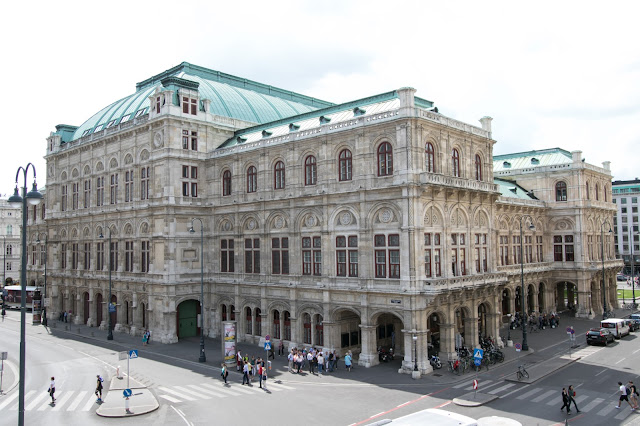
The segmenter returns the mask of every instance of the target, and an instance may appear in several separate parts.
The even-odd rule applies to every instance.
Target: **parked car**
[[[627,281],[627,276],[626,276],[622,274],[618,274],[616,277],[617,281]]]
[[[588,345],[597,344],[602,344],[606,346],[610,343],[615,341],[615,337],[613,335],[608,329],[604,328],[591,328],[586,334],[586,342]]]
[[[629,334],[630,332],[629,327],[625,323],[623,319],[617,318],[609,318],[611,319],[602,320],[600,324],[601,328],[606,328],[613,334],[616,339],[619,339]]]
[[[630,319],[624,319],[625,323],[629,328],[630,331],[633,332],[638,331],[636,330],[640,329],[640,320],[634,319],[628,318]]]

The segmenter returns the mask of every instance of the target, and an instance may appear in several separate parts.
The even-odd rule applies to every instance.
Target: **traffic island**
[[[453,399],[453,403],[460,406],[469,407],[475,407],[483,405],[488,403],[498,398],[497,395],[488,394],[479,392],[470,392],[464,395]]]
[[[96,411],[96,414],[102,417],[128,417],[146,414],[154,411],[159,408],[159,404],[156,398],[148,388],[141,383],[131,378],[126,377],[122,379],[116,377],[112,378],[108,393]]]

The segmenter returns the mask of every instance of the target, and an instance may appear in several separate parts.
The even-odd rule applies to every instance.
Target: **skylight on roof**
[[[539,159],[538,159],[534,157],[535,158],[531,158],[531,164],[536,165],[540,163]]]
[[[123,116],[120,122],[120,124],[127,122],[131,117],[131,114],[129,114],[124,116]]]

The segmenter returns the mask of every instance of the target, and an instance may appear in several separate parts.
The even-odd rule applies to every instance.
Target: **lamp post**
[[[46,312],[47,285],[47,262],[48,252],[47,241],[48,239],[46,233],[44,242],[45,246],[44,273],[44,297],[45,301],[43,304],[43,311],[42,324],[47,328],[48,322]],[[35,242],[39,244],[42,241],[38,238]]]
[[[632,313],[634,309],[635,311],[636,306],[635,297],[635,278],[634,251],[633,253],[634,245],[634,239],[633,241],[634,236],[633,227],[630,227],[630,244],[631,264],[631,268],[632,290],[632,295],[633,299],[632,306]]]
[[[417,358],[417,340],[418,338],[416,334],[413,334],[412,339],[413,339],[414,347],[414,371],[416,372],[418,371]]]
[[[18,208],[22,207],[21,254],[21,305],[20,309],[21,317],[20,346],[19,398],[19,402],[18,425],[24,426],[24,415],[25,407],[24,403],[25,393],[25,364],[26,352],[25,337],[26,303],[27,295],[26,291],[27,239],[27,216],[28,212],[27,203],[31,205],[38,205],[43,197],[37,189],[36,180],[36,171],[34,165],[30,163],[25,167],[19,167],[16,174],[16,185],[14,193],[8,200],[9,204],[14,208]],[[27,193],[27,173],[30,166],[33,171],[34,177],[33,189]],[[24,184],[22,189],[23,197],[21,197],[18,191],[18,182],[21,170],[23,172]]]
[[[526,300],[525,296],[524,273],[524,265],[523,242],[523,219],[527,217],[530,221],[529,230],[535,230],[535,226],[533,224],[533,219],[530,215],[525,215],[520,217],[520,249],[521,271],[521,302],[523,315],[522,324],[522,351],[528,351],[527,335],[526,328],[527,318],[525,302]]]
[[[108,242],[109,258],[109,268],[108,266],[109,274],[109,289],[108,310],[107,315],[108,313],[108,333],[107,340],[113,340],[112,325],[111,313],[112,299],[112,248],[111,246],[112,242],[112,238],[111,227],[108,228],[109,234]],[[104,234],[100,233],[99,238],[104,238]]]
[[[607,318],[606,292],[605,266],[604,247],[604,225],[607,224],[609,225],[609,233],[612,232],[611,225],[608,220],[604,220],[601,225],[601,246],[602,268],[602,287],[603,309],[603,320]]]
[[[204,298],[203,293],[203,284],[204,280],[203,263],[204,246],[203,243],[203,223],[201,219],[197,218],[193,218],[191,222],[191,227],[189,230],[190,233],[195,233],[193,225],[195,220],[199,220],[201,227],[201,287],[200,310],[200,351],[199,362],[205,362],[206,360],[204,344],[204,337],[203,330],[204,332],[203,321],[204,314],[203,303]]]
[[[509,342],[511,342],[510,329],[511,331],[511,318],[512,314],[508,313],[510,314],[507,314],[508,320],[508,329],[507,342],[507,346],[509,346]]]
[[[4,287],[6,284],[6,236],[3,236],[3,250],[4,254],[3,263],[3,276],[2,289],[3,287],[2,300],[3,303],[2,308],[2,315],[6,314],[5,313],[5,304],[4,291]]]

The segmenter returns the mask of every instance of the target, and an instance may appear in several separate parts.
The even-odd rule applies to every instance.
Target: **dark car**
[[[623,275],[617,275],[616,279],[618,280],[616,281],[627,281],[627,276]]]
[[[629,330],[634,332],[639,330],[640,328],[640,320],[636,319],[630,318],[629,319],[625,319],[625,323],[629,326]]]
[[[609,342],[614,342],[615,339],[613,334],[609,330],[605,328],[591,328],[586,334],[586,341],[588,345],[594,344],[598,343],[607,346]]]

